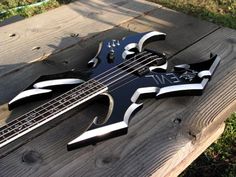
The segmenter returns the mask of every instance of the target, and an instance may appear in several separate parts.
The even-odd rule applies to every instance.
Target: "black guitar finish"
[[[140,101],[145,97],[160,97],[174,95],[200,95],[205,87],[220,61],[218,55],[210,56],[210,60],[201,63],[193,64],[188,64],[178,65],[174,67],[172,72],[166,72],[167,62],[165,54],[151,51],[144,48],[144,45],[152,41],[164,40],[166,34],[155,31],[138,34],[124,38],[121,41],[117,40],[105,40],[100,46],[97,54],[93,59],[88,62],[89,70],[89,79],[95,80],[94,85],[98,85],[97,81],[108,87],[107,91],[101,93],[109,98],[110,102],[110,106],[106,118],[95,118],[93,124],[89,127],[87,131],[72,141],[68,145],[68,150],[92,144],[112,137],[127,134],[129,121],[133,114],[142,108],[143,103]],[[36,90],[40,86],[40,92],[45,92],[54,90],[54,87],[63,86],[79,85],[82,88],[84,83],[90,82],[80,78],[68,78],[64,80],[59,77],[59,79],[46,80],[50,82],[38,82],[38,80],[27,89]],[[39,93],[28,95],[26,89],[22,94],[9,103],[9,107],[17,106],[17,102],[22,102],[37,95]],[[90,89],[91,85],[86,88]]]
[[[163,72],[158,69],[148,72],[142,76],[133,76],[126,84],[121,87],[118,87],[108,91],[112,98],[111,102],[115,105],[108,120],[104,123],[100,125],[95,123],[83,134],[68,144],[68,149],[70,150],[107,139],[113,137],[126,134],[128,131],[128,125],[131,117],[138,111],[142,108],[143,103],[141,102],[143,98],[152,97],[159,98],[168,96],[189,95],[201,95],[205,87],[213,73],[220,61],[220,58],[216,55],[210,57],[210,59],[204,62],[193,64],[188,64],[178,65],[174,67],[173,72]]]

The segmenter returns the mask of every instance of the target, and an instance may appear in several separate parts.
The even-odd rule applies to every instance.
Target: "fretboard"
[[[46,103],[19,117],[8,123],[0,128],[0,148],[9,143],[29,132],[42,125],[61,115],[77,106],[98,95],[108,90],[108,86],[112,88],[112,84],[117,83],[130,74],[136,71],[142,70],[143,68],[151,63],[155,62],[157,60],[162,58],[157,55],[151,52],[145,51],[138,54],[131,59],[122,63],[118,66],[110,69],[103,73],[98,76],[96,80],[92,79],[57,97]]]
[[[106,91],[107,87],[97,81],[93,80],[89,80],[89,81],[76,87],[69,91],[34,109],[8,123],[0,128],[0,147],[1,147],[24,135],[25,134],[55,118],[64,113],[85,102],[90,99]]]

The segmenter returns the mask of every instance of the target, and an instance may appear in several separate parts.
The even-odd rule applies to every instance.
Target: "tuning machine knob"
[[[114,38],[112,41],[112,46],[113,48],[116,47],[116,40]]]

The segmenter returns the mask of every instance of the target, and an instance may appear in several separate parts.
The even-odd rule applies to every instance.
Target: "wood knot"
[[[69,63],[66,59],[65,61],[64,59],[63,64],[67,65]]]
[[[96,166],[100,168],[105,167],[111,166],[112,165],[120,159],[119,157],[112,155],[108,156],[106,156],[97,158],[96,161]]]
[[[37,46],[36,46],[32,48],[32,51],[41,49],[41,47]]]
[[[70,36],[76,38],[80,37],[80,34],[78,33],[71,33]]]
[[[42,161],[42,157],[41,156],[38,152],[31,150],[27,151],[25,151],[22,156],[22,162],[29,164],[41,163],[40,162]]]
[[[10,35],[9,33],[9,37],[11,37],[11,38],[16,36],[16,34],[15,33],[11,33]]]
[[[175,118],[173,122],[176,124],[180,124],[182,121],[182,119],[178,117],[176,119]]]
[[[188,132],[189,137],[190,137],[193,144],[194,144],[197,139],[197,135],[193,132],[190,130]]]
[[[236,44],[236,39],[232,38],[227,38],[226,41],[231,44]]]

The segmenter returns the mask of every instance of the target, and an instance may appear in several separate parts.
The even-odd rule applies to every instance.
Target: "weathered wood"
[[[93,0],[79,0],[67,5],[65,5],[56,9],[13,24],[1,27],[0,34],[0,62],[2,65],[0,69],[0,75],[20,67],[27,63],[45,58],[51,54],[60,51],[73,45],[86,38],[92,37],[101,32],[112,28],[135,17],[139,16],[152,10],[157,8],[159,6],[146,1],[112,0],[107,1]]]
[[[175,154],[175,158],[171,158],[169,163],[168,161],[167,163],[169,166],[169,173],[164,176],[169,177],[174,177],[181,173],[184,169],[188,167],[195,159],[209,147],[212,143],[218,139],[223,132],[225,127],[225,123],[219,124],[219,119],[221,122],[221,119],[226,117],[234,111],[236,110],[236,100],[235,100],[223,110],[220,114],[215,117],[215,121],[202,129],[200,135],[199,133],[197,139],[193,143],[189,143],[184,146],[186,147],[181,148],[179,152]],[[166,169],[161,168],[161,169],[157,171],[152,175],[155,176],[161,173]],[[183,160],[180,163],[179,160]],[[176,164],[174,165],[171,164]]]
[[[13,96],[17,94],[28,85],[38,78],[41,74],[50,74],[72,69],[77,69],[84,70],[87,66],[87,61],[95,56],[97,51],[99,42],[109,38],[121,38],[124,36],[137,32],[143,32],[153,30],[161,31],[167,33],[167,37],[166,41],[161,41],[148,46],[154,50],[161,51],[165,51],[168,57],[170,57],[183,50],[193,43],[219,28],[218,26],[183,14],[166,8],[158,8],[158,9],[146,15],[122,24],[110,30],[98,34],[92,38],[88,38],[87,40],[83,40],[73,47],[52,56],[42,61],[35,62],[27,65],[19,71],[13,72],[8,75],[0,76],[1,80],[5,84],[0,86],[0,105],[5,103],[10,100]],[[21,84],[19,85],[16,77],[21,79]],[[17,83],[18,87],[14,87]],[[9,90],[6,94],[5,90]],[[146,25],[148,21],[149,25]]]
[[[61,72],[65,70],[72,69],[82,69],[86,68],[88,60],[94,56],[98,47],[98,42],[94,43],[94,41],[98,41],[102,41],[107,38],[122,37],[127,35],[138,29],[140,33],[140,31],[156,30],[160,30],[159,26],[155,26],[154,19],[158,23],[160,20],[159,16],[166,14],[165,18],[162,20],[171,25],[173,18],[181,19],[178,24],[174,24],[180,29],[185,29],[176,31],[176,29],[168,26],[162,29],[169,34],[175,33],[174,37],[173,35],[174,40],[167,39],[167,45],[162,42],[150,46],[148,47],[153,47],[154,50],[162,51],[166,51],[167,55],[171,56],[203,37],[205,35],[219,28],[213,24],[197,20],[196,19],[174,11],[164,8],[157,11],[152,12],[145,16],[147,18],[139,18],[129,22],[122,24],[122,26],[113,29],[100,34],[93,38],[80,42],[79,45],[67,50],[40,62],[35,62],[32,64],[30,64],[18,71],[1,77],[1,82],[6,84],[0,86],[0,98],[1,96],[0,104],[3,104],[10,100],[13,96],[19,93],[22,89],[26,87],[43,74],[51,74],[57,72]],[[144,25],[140,26],[140,22],[143,23],[152,19],[154,28],[149,29]],[[188,35],[188,40],[178,40],[180,35],[182,36],[189,31],[193,31],[195,35]],[[201,30],[196,29],[196,25],[201,26]],[[3,115],[10,114],[7,110]],[[11,117],[17,116],[14,113]],[[23,111],[21,110],[19,111],[18,115]],[[21,84],[18,84],[20,79]],[[170,44],[172,48],[169,47]]]
[[[235,57],[236,52],[235,43],[235,31],[228,29],[222,28],[218,30],[192,46],[188,49],[175,56],[179,59],[178,62],[186,62],[190,56],[194,56],[194,58],[206,58],[209,51],[219,54],[222,58],[222,61],[218,70],[217,70],[213,80],[212,79],[207,89],[207,93],[203,93],[205,95],[194,102],[193,106],[188,107],[189,109],[184,110],[179,117],[183,122],[178,136],[182,136],[185,134],[189,134],[192,138],[192,145],[189,147],[187,142],[185,147],[180,148],[182,155],[175,158],[171,158],[166,164],[164,168],[159,168],[155,173],[156,176],[174,176],[180,173],[184,170],[178,162],[180,159],[186,162],[185,158],[189,158],[190,154],[182,152],[188,152],[196,145],[197,147],[207,133],[209,135],[214,133],[222,122],[234,111],[236,110],[236,97],[235,95],[236,91],[235,76],[236,72]],[[202,146],[198,148],[199,152],[205,146]]]
[[[191,147],[185,146],[186,147],[180,150],[183,152],[177,153],[180,156],[178,157],[176,158],[178,159],[183,159],[182,161],[179,163],[177,163],[176,162],[178,162],[178,160],[174,163],[177,165],[170,166],[169,174],[165,175],[167,177],[176,177],[185,169],[199,156],[215,141],[219,138],[222,133],[224,132],[225,124],[221,124],[219,128],[215,128],[213,132],[204,132],[204,136],[200,139],[198,140],[197,144],[188,143],[189,146]],[[153,176],[162,176],[157,172],[152,175]],[[174,162],[174,160],[176,159],[172,158],[172,162]],[[183,158],[183,156],[186,156],[186,158]],[[175,167],[175,168],[172,167],[176,166]]]
[[[88,125],[91,118],[87,120],[88,110],[86,109],[59,124],[53,125],[48,131],[38,130],[33,132],[37,137],[29,135],[32,139],[28,142],[24,138],[20,139],[25,144],[0,159],[0,176],[105,176],[148,176],[154,174],[157,176],[168,176],[171,170],[175,168],[176,164],[169,169],[169,163],[175,156],[179,152],[187,145],[198,144],[204,135],[205,130],[214,130],[224,121],[231,110],[235,110],[236,90],[235,80],[236,68],[235,58],[236,50],[235,46],[236,34],[234,30],[219,28],[215,25],[192,18],[180,13],[163,8],[152,12],[147,15],[131,21],[113,29],[99,34],[95,38],[82,41],[77,45],[60,53],[53,56],[46,60],[29,65],[22,69],[0,78],[1,83],[6,83],[5,86],[0,86],[1,99],[4,98],[2,104],[4,103],[42,73],[51,73],[66,69],[77,68],[84,68],[85,64],[96,52],[94,42],[109,37],[123,36],[130,33],[127,29],[134,31],[144,31],[154,29],[165,32],[167,32],[167,41],[151,45],[150,47],[166,51],[170,58],[171,56],[170,65],[177,64],[184,62],[189,63],[207,59],[210,51],[220,54],[223,59],[220,66],[201,97],[184,97],[170,98],[158,100],[152,99],[146,100],[142,111],[133,118],[131,122],[128,135],[116,138],[70,152],[67,152],[65,147],[67,142],[74,136],[81,132]],[[184,156],[178,158],[178,162],[184,160]]]

